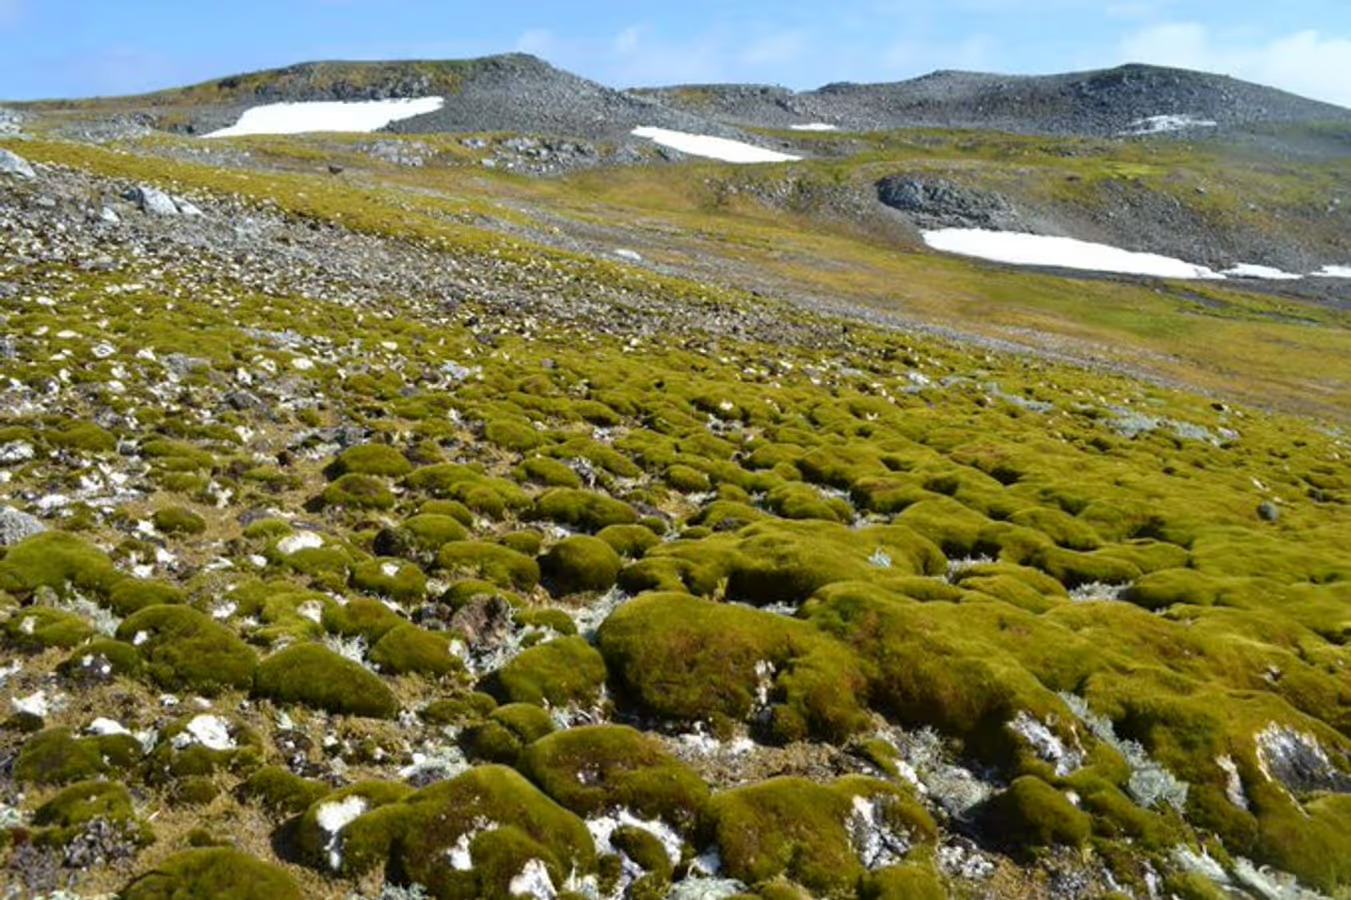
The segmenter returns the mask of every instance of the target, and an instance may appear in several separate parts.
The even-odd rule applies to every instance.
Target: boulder
[[[177,216],[180,210],[169,195],[153,187],[141,185],[128,189],[122,197],[137,204],[140,209],[147,214],[159,216]]]
[[[0,546],[12,546],[29,537],[47,531],[46,526],[38,519],[28,514],[10,507],[0,506]]]
[[[8,150],[0,149],[0,175],[9,175],[21,178],[30,179],[36,178],[36,172],[30,163],[22,157]]]

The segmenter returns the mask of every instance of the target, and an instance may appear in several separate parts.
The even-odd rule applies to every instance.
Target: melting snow
[[[282,538],[276,545],[277,552],[284,556],[289,556],[304,549],[317,549],[323,546],[324,542],[323,537],[318,533],[307,531],[302,531]]]
[[[634,128],[632,135],[647,138],[660,145],[688,154],[733,163],[762,163],[798,161],[800,157],[763,148],[735,140],[694,134],[647,126]]]
[[[25,713],[43,718],[49,714],[50,710],[49,702],[45,692],[40,690],[26,697],[22,698],[15,698],[11,700],[13,707],[20,713]]]
[[[445,105],[442,97],[349,102],[304,102],[268,104],[246,110],[235,125],[210,133],[206,137],[229,137],[271,134],[294,134],[310,132],[374,132],[394,122],[437,111]]]
[[[828,123],[814,122],[815,123],[795,124],[790,126],[791,130],[809,132],[830,132],[839,130],[837,126]]]
[[[521,872],[511,880],[508,890],[511,896],[533,897],[537,900],[551,900],[557,896],[557,891],[547,870],[547,866],[542,860],[532,859],[527,862]]]
[[[1072,269],[1184,279],[1224,279],[1223,275],[1206,267],[1159,255],[1133,252],[1110,246],[1066,238],[1011,232],[999,232],[981,229],[942,229],[923,232],[925,243],[936,250],[1018,265],[1052,266]]]
[[[1338,266],[1331,265],[1323,267],[1319,272],[1312,273],[1316,277],[1343,278],[1351,279],[1351,266]]]
[[[229,733],[229,722],[214,715],[203,714],[197,716],[190,721],[184,731],[173,738],[173,745],[179,749],[194,744],[201,744],[209,749],[219,751],[235,749],[237,745]]]
[[[1222,274],[1229,277],[1269,280],[1300,280],[1305,276],[1286,272],[1277,268],[1260,265],[1243,263],[1226,270]]]
[[[316,820],[318,825],[328,836],[325,846],[330,866],[335,872],[341,868],[340,833],[345,827],[364,813],[368,805],[366,798],[353,794],[340,801],[325,803],[317,809]]]
[[[1130,123],[1130,129],[1122,133],[1129,135],[1146,135],[1181,131],[1191,128],[1203,128],[1218,127],[1218,121],[1198,118],[1184,114],[1173,114],[1171,115],[1156,115],[1136,120]]]

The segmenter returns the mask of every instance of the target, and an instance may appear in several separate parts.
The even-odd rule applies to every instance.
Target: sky
[[[727,81],[778,84],[801,90],[836,81],[894,81],[948,68],[1038,75],[1142,62],[1219,72],[1351,107],[1351,3],[1346,0],[912,0],[684,0],[680,2],[523,0],[499,4],[454,0],[75,0],[0,0],[0,98],[16,100],[141,92],[303,61],[333,59],[462,58],[511,51],[528,51],[571,71],[616,87]]]

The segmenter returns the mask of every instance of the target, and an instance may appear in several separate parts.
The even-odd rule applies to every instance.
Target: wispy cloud
[[[1220,34],[1202,24],[1174,22],[1152,26],[1129,35],[1120,42],[1117,53],[1121,61],[1134,61],[1216,72],[1280,88],[1310,97],[1351,107],[1351,39],[1310,30],[1300,31],[1263,40],[1247,35]]]

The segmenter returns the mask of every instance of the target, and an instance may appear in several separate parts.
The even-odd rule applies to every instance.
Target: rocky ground
[[[1346,712],[1348,446],[1341,432],[983,343],[939,341],[880,316],[827,319],[793,303],[542,249],[532,231],[492,246],[414,232],[385,234],[192,185],[168,191],[90,169],[38,164],[0,156],[0,634],[0,694],[10,706],[0,734],[0,807],[5,889],[14,897],[743,897],[1343,897],[1348,889],[1351,747]]]

